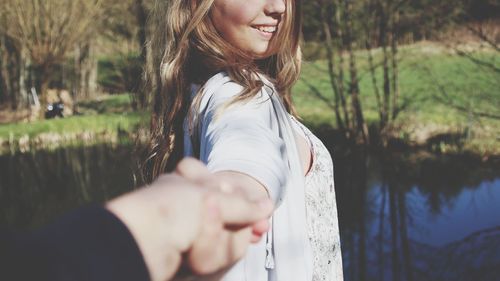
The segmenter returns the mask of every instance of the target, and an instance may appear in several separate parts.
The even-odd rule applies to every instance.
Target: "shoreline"
[[[339,131],[329,127],[321,126],[311,130],[333,151],[358,151],[362,150],[379,153],[387,153],[397,155],[412,155],[418,158],[428,158],[464,156],[468,158],[473,158],[486,165],[500,166],[500,153],[495,150],[485,150],[481,151],[473,146],[467,145],[463,138],[456,138],[456,132],[442,132],[430,135],[426,140],[415,141],[391,136],[382,143],[378,137],[372,138],[372,144],[365,147],[345,140]],[[138,143],[145,143],[147,135],[144,130],[133,132],[122,130],[104,130],[102,131],[84,131],[73,133],[42,133],[32,137],[28,135],[18,136],[11,134],[9,138],[0,138],[0,156],[30,153],[40,150],[53,150],[70,147],[89,146],[101,144],[108,144],[112,146],[121,145],[134,145]]]

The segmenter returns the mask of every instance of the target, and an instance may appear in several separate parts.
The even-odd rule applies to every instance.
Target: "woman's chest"
[[[297,146],[303,166],[306,167],[305,171],[305,192],[308,217],[320,217],[322,213],[325,214],[320,220],[327,220],[328,213],[335,205],[334,175],[333,168],[333,162],[330,153],[323,143],[308,129],[297,120],[292,118],[297,135]]]
[[[309,141],[312,159],[310,169],[305,178],[305,194],[306,210],[308,234],[313,254],[313,281],[324,281],[343,280],[341,251],[340,244],[340,235],[338,225],[338,217],[334,184],[333,162],[330,153],[320,140],[302,125],[304,136]]]

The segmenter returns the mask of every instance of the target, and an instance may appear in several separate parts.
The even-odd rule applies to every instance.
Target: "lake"
[[[374,152],[341,149],[331,151],[334,156],[337,197],[342,244],[345,280],[499,280],[500,272],[500,168],[485,165],[472,156],[452,156],[418,155],[414,153]],[[134,185],[132,154],[133,148],[129,146],[96,145],[89,147],[77,147],[0,156],[0,225],[21,229],[32,229],[46,223],[66,211],[89,203],[102,202],[132,189]]]

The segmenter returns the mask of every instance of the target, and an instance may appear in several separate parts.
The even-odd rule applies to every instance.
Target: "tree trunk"
[[[163,30],[165,23],[165,18],[157,14],[151,18],[155,20],[149,25],[152,31],[151,44],[148,44],[149,51],[147,55],[147,63],[146,67],[147,71],[146,88],[148,92],[152,93],[153,114],[159,116],[161,112],[162,102],[163,101],[162,88],[161,70],[160,66],[165,46],[167,42],[166,34]],[[152,8],[153,13],[157,13],[160,11],[165,11],[168,7],[167,1],[156,1],[153,10]],[[152,124],[156,118],[151,118]],[[150,125],[154,127],[154,124]]]
[[[392,280],[400,280],[401,275],[400,272],[399,256],[398,229],[398,218],[397,214],[398,214],[396,194],[397,190],[393,183],[389,182],[389,193],[390,215],[391,227],[392,257]]]
[[[396,10],[392,22],[391,31],[392,29],[391,40],[391,51],[392,73],[392,110],[391,121],[395,120],[399,112],[398,100],[399,98],[399,79],[398,57],[397,59],[398,51],[398,42],[397,44],[398,36],[398,32],[397,32],[399,20],[399,12]]]
[[[344,122],[346,126],[350,131],[354,127],[350,117],[352,113],[347,105],[345,94],[344,79],[344,62],[343,53],[344,47],[343,32],[341,24],[342,23],[341,10],[341,3],[336,0],[335,3],[335,7],[336,35],[339,42],[339,52],[338,75],[338,80],[337,84],[339,89],[339,95],[344,117]],[[346,137],[350,138],[350,134]]]
[[[76,80],[73,87],[74,91],[74,95],[75,100],[81,100],[90,98],[95,96],[97,91],[97,69],[98,71],[97,59],[95,55],[94,49],[91,42],[86,42],[79,46],[77,50],[77,54],[75,58],[75,70],[77,79]]]
[[[138,42],[141,50],[140,57],[140,62],[144,69],[146,65],[148,55],[147,40],[147,14],[145,6],[143,0],[135,0],[135,12],[139,31],[138,32]],[[140,83],[135,90],[135,94],[137,106],[141,108],[145,107],[147,103],[147,92],[145,88],[145,78],[141,76]]]
[[[364,118],[360,99],[359,98],[359,83],[358,78],[356,61],[354,52],[353,48],[352,31],[353,32],[351,15],[352,11],[352,5],[351,0],[344,0],[345,6],[346,33],[347,40],[346,44],[349,57],[349,62],[350,84],[349,90],[351,98],[351,102],[352,110],[354,114],[356,122],[356,131],[358,136],[361,135],[362,141],[365,144],[369,144],[368,131]]]
[[[4,103],[8,103],[13,110],[17,109],[23,99],[19,90],[19,80],[20,71],[23,65],[22,58],[18,49],[14,45],[12,41],[7,36],[3,35],[0,39],[0,71],[1,89]]]
[[[384,276],[385,270],[384,246],[385,222],[386,196],[387,198],[387,188],[384,184],[380,188],[382,192],[382,200],[379,213],[379,237],[378,242],[379,246],[378,251],[378,266],[379,280],[385,280]]]
[[[24,104],[25,108],[30,108],[30,99],[29,95],[31,88],[35,86],[33,80],[34,80],[33,76],[33,70],[31,64],[31,58],[21,51],[20,51],[18,55],[19,67],[19,76],[14,85],[18,88],[13,91],[19,94],[20,98],[20,104]]]
[[[41,120],[45,119],[45,111],[47,107],[47,94],[49,87],[49,81],[48,79],[41,82],[39,94],[40,105],[39,112],[39,119]]]
[[[367,197],[367,159],[366,151],[363,151],[359,161],[360,162],[357,166],[356,173],[352,175],[355,180],[357,189],[358,203],[360,207],[360,215],[358,227],[359,229],[359,253],[358,260],[359,280],[363,281],[367,280],[367,266],[368,268],[367,259],[367,230],[366,225],[368,213],[367,209],[368,203],[366,199]]]
[[[344,123],[345,121],[341,116],[339,107],[340,103],[340,96],[338,84],[337,76],[335,72],[335,53],[331,34],[330,27],[324,7],[325,6],[323,1],[319,1],[317,6],[320,13],[321,21],[323,26],[323,30],[325,37],[325,45],[327,52],[328,69],[330,85],[334,93],[335,98],[334,103],[334,110],[336,118],[337,124],[340,130],[346,134],[346,127]]]
[[[391,87],[390,83],[389,64],[389,55],[387,49],[387,15],[383,7],[381,2],[378,3],[379,19],[379,35],[379,39],[383,52],[383,96],[382,109],[380,113],[381,117],[380,124],[380,130],[383,130],[388,123],[389,119],[390,103]]]
[[[371,79],[372,85],[376,99],[379,116],[380,120],[384,119],[383,118],[382,111],[382,103],[380,93],[378,86],[376,75],[376,71],[373,59],[372,49],[371,44],[367,38],[366,43],[366,48],[368,55],[368,60]]]
[[[382,111],[382,101],[376,75],[376,67],[374,62],[372,50],[373,48],[373,34],[376,29],[372,25],[376,22],[378,18],[377,14],[377,4],[376,0],[370,0],[367,4],[364,11],[366,19],[368,20],[362,21],[362,23],[365,33],[365,47],[368,55],[368,59],[369,69],[372,85],[376,100],[377,104],[377,108],[380,120],[384,119],[383,118]]]
[[[410,242],[407,231],[408,224],[407,226],[406,200],[405,193],[401,190],[399,190],[398,193],[399,212],[400,218],[400,232],[402,249],[404,268],[406,275],[406,281],[413,281],[413,270],[411,254]]]
[[[45,64],[37,67],[36,68],[37,82],[38,80],[37,87],[37,92],[39,96],[40,106],[38,115],[40,120],[46,119],[45,118],[45,111],[47,107],[47,94],[49,87],[50,83],[51,66]]]
[[[6,42],[6,36],[0,34],[0,104],[4,104],[10,102],[11,102],[9,98],[12,90],[10,80],[10,70],[8,66],[8,59],[9,55],[7,53]]]

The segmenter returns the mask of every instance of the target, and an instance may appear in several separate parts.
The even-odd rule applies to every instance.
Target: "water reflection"
[[[335,173],[340,217],[345,275],[348,280],[497,280],[500,273],[500,171],[492,168],[482,167],[480,162],[471,157],[428,158],[424,161],[401,155],[394,156],[381,154],[376,155],[358,151],[344,157],[337,155]]]
[[[422,160],[414,154],[401,155],[357,151],[344,155],[340,154],[344,149],[331,152],[334,156],[337,195],[343,252],[345,279],[350,280],[498,280],[500,273],[500,169],[482,166],[481,162],[473,157],[426,157]],[[91,147],[63,149],[5,156],[0,156],[0,224],[18,228],[31,228],[44,223],[67,210],[91,202],[101,202],[131,189],[133,185],[132,168],[132,148],[128,146],[111,147],[106,145],[99,145]]]
[[[99,145],[90,147],[80,147],[59,149],[54,151],[40,151],[20,154],[0,156],[0,224],[23,229],[31,228],[44,223],[67,210],[92,202],[102,202],[132,188],[133,182],[131,160],[132,149],[128,146],[122,146],[112,147],[108,145]]]

